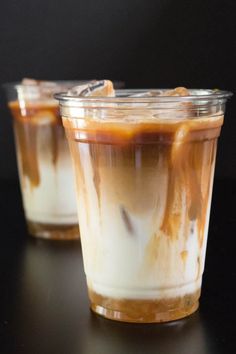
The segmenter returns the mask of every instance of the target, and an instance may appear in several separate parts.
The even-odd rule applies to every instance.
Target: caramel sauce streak
[[[90,155],[92,164],[93,172],[93,180],[97,196],[98,199],[99,211],[101,211],[101,207],[100,192],[100,183],[99,164],[99,154],[97,153],[96,152],[95,146],[92,144],[91,143],[89,147],[90,151]]]
[[[158,179],[163,172],[168,177],[165,209],[160,228],[155,231],[158,241],[158,233],[162,232],[172,240],[176,240],[180,236],[180,229],[183,230],[185,241],[191,232],[190,227],[192,221],[198,225],[199,246],[203,241],[207,210],[210,194],[210,185],[214,167],[214,159],[216,148],[216,143],[223,121],[223,116],[210,118],[210,117],[175,122],[139,123],[135,124],[129,123],[120,123],[98,122],[86,119],[78,123],[79,119],[64,119],[63,122],[67,130],[68,137],[75,144],[90,143],[90,156],[94,172],[94,182],[97,194],[100,200],[100,179],[105,178],[105,185],[111,184],[111,190],[115,190],[127,212],[136,213],[140,210],[146,210],[155,208],[155,197],[162,188],[158,183]],[[163,171],[156,165],[156,161],[164,160]],[[111,181],[106,171],[108,166],[114,178]],[[102,165],[103,175],[97,174]],[[148,191],[149,201],[144,200]],[[111,160],[109,160],[108,151],[110,151]],[[123,219],[128,221],[123,212]],[[146,186],[142,184],[145,180]]]
[[[86,184],[84,172],[84,167],[83,169],[82,163],[81,154],[76,143],[75,145],[74,142],[69,140],[69,146],[70,152],[73,157],[73,166],[76,177],[75,179],[77,195],[83,196],[84,205],[86,216],[86,222],[88,226],[90,221],[89,214],[89,207],[88,194],[86,190]]]
[[[57,105],[44,104],[38,103],[37,104],[27,103],[25,107],[21,108],[18,102],[10,102],[9,106],[14,118],[14,127],[17,144],[18,154],[20,161],[21,168],[23,176],[28,177],[32,187],[37,187],[40,183],[39,158],[38,146],[39,132],[43,129],[49,129],[51,138],[50,140],[45,141],[45,146],[51,153],[53,166],[56,165],[58,158],[58,140],[63,137],[65,139],[62,123],[59,113],[59,109]]]
[[[23,175],[29,178],[32,187],[38,186],[40,182],[40,175],[38,166],[37,145],[37,126],[29,126],[29,124],[22,124],[20,121],[16,120],[14,122],[14,129],[16,138],[18,153],[19,158],[21,162],[21,168]]]
[[[49,142],[50,146],[50,150],[52,155],[52,161],[54,166],[56,165],[58,158],[59,146],[58,141],[60,138],[60,132],[58,128],[58,127],[53,124],[51,126],[50,124],[51,137],[51,141]]]
[[[200,289],[195,291],[194,293],[184,295],[173,298],[151,299],[152,300],[144,299],[138,299],[112,298],[95,293],[92,289],[89,289],[89,296],[92,309],[97,313],[99,308],[103,308],[103,316],[116,320],[128,322],[158,322],[169,321],[184,317],[190,314],[196,310],[198,306],[198,302],[200,295]]]

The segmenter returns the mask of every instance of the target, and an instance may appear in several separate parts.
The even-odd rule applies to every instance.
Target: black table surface
[[[0,354],[22,354],[131,354],[147,353],[154,354],[201,354],[236,353],[236,289],[235,285],[236,277],[234,238],[236,233],[236,214],[234,204],[236,193],[236,182],[228,180],[215,182],[206,262],[200,308],[195,314],[183,320],[165,324],[130,324],[110,321],[91,313],[89,309],[83,267],[80,242],[45,241],[27,236],[21,203],[19,188],[17,182],[1,180],[0,185],[1,243],[0,252]]]

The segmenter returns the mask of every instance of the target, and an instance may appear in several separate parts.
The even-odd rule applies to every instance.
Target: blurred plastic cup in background
[[[48,82],[26,79],[18,84],[12,83],[5,85],[8,101],[8,105],[13,116],[13,120],[15,139],[18,167],[24,210],[29,232],[33,236],[51,239],[75,239],[79,238],[79,232],[75,192],[75,186],[69,149],[60,117],[58,103],[53,97],[54,93],[66,90],[77,82]]]

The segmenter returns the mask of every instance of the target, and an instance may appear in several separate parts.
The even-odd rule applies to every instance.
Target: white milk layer
[[[72,165],[69,150],[65,136],[59,136],[57,143],[57,150],[58,148],[57,158],[54,163],[52,153],[47,145],[51,138],[52,130],[43,129],[39,127],[37,134],[37,153],[40,182],[38,186],[32,186],[28,177],[22,174],[21,161],[18,151],[18,162],[21,180],[22,194],[25,213],[28,220],[34,222],[59,225],[76,224],[78,223],[76,200],[76,193]]]
[[[75,198],[75,191],[73,183],[71,167],[69,157],[67,161],[63,161],[63,163],[58,163],[61,167],[54,168],[53,166],[41,163],[40,172],[41,180],[39,186],[32,188],[29,182],[26,182],[23,191],[23,198],[25,211],[27,220],[40,223],[63,225],[70,224],[77,224],[78,222],[77,210]]]

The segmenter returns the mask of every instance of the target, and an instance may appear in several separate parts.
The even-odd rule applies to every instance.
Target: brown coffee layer
[[[223,116],[221,115],[215,117],[205,117],[193,119],[173,120],[163,119],[149,120],[144,116],[143,120],[139,119],[133,123],[125,120],[125,117],[118,122],[107,119],[108,120],[95,120],[89,117],[83,118],[77,117],[76,119],[72,118],[64,117],[63,124],[67,130],[67,133],[70,138],[74,140],[92,143],[113,144],[119,144],[121,145],[133,143],[147,144],[154,143],[168,144],[177,143],[185,143],[191,141],[207,140],[215,138],[219,136],[221,127],[223,123]]]
[[[40,223],[27,220],[28,232],[29,230],[30,235],[37,237],[48,239],[61,240],[69,240],[78,239],[80,236],[79,228],[78,224],[71,224],[67,225],[53,224]]]
[[[114,320],[128,322],[152,323],[153,322],[164,322],[176,320],[187,316],[196,311],[199,305],[200,289],[191,294],[187,294],[183,296],[174,298],[166,298],[155,300],[156,299],[151,300],[123,299],[117,299],[103,296],[96,293],[93,290],[89,289],[89,296],[92,310],[97,313],[107,318]]]
[[[14,128],[18,153],[22,173],[24,177],[28,177],[32,187],[38,186],[40,183],[40,175],[38,149],[38,136],[45,136],[44,151],[41,152],[44,154],[50,154],[52,165],[56,165],[58,159],[59,147],[59,139],[63,139],[66,144],[64,131],[59,113],[58,105],[42,104],[38,103],[38,104],[27,103],[22,109],[17,101],[15,102],[10,102],[9,106],[14,118]],[[46,137],[50,137],[50,139],[46,139]]]
[[[217,137],[220,131],[220,127],[211,129],[198,130],[198,139],[177,142],[172,139],[172,143],[167,142],[165,133],[159,132],[152,132],[152,137],[156,142],[147,143],[146,136],[143,144],[141,135],[138,139],[141,143],[133,143],[133,140],[120,143],[103,143],[101,136],[97,139],[97,133],[90,131],[90,142],[86,139],[77,141],[77,131],[72,130],[68,132],[71,151],[74,160],[78,190],[84,195],[84,202],[86,206],[88,184],[85,164],[91,164],[93,173],[92,179],[96,192],[99,206],[101,206],[101,195],[105,198],[107,202],[118,203],[125,226],[131,234],[136,235],[129,215],[140,215],[152,210],[156,219],[163,218],[161,223],[153,234],[158,241],[159,231],[163,232],[173,240],[177,238],[181,226],[184,221],[184,232],[186,240],[190,232],[192,222],[197,221],[199,237],[199,244],[202,245],[211,190],[211,182],[213,176],[217,142]],[[109,134],[109,141],[111,136],[112,130]],[[164,214],[161,210],[164,205]],[[186,214],[183,219],[183,210]],[[165,192],[163,201],[163,190]],[[91,137],[94,133],[93,140]]]

